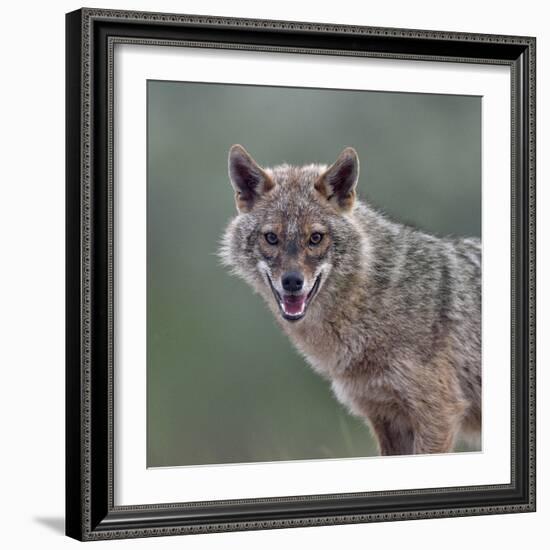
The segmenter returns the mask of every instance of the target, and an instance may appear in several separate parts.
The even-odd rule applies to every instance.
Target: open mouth
[[[269,276],[268,278],[272,291],[281,311],[283,318],[290,321],[296,321],[302,318],[305,314],[308,306],[311,302],[319,288],[321,278],[321,274],[319,274],[316,279],[314,285],[308,293],[294,294],[285,294],[282,296],[275,288]]]

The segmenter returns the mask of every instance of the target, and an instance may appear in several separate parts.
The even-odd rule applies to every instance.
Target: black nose
[[[299,272],[295,271],[289,271],[284,274],[281,281],[284,290],[288,292],[296,292],[301,290],[304,282],[303,277]]]

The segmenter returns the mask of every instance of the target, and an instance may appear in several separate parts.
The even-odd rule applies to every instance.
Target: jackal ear
[[[320,177],[315,184],[315,189],[321,193],[324,197],[340,210],[345,211],[351,210],[354,204],[356,194],[355,189],[357,184],[359,173],[359,160],[355,149],[348,147],[342,151],[337,159]]]
[[[229,174],[230,180],[235,191],[236,203],[239,212],[249,212],[253,207],[259,197],[273,188],[274,184],[268,175],[255,161],[245,149],[241,145],[235,144],[230,148],[228,161],[229,167]]]

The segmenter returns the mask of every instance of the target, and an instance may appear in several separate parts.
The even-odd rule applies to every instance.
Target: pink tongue
[[[283,297],[283,308],[287,314],[295,315],[301,313],[303,311],[306,298],[305,294],[296,296],[292,295]]]

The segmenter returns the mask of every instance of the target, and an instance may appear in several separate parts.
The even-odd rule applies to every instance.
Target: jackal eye
[[[264,236],[269,245],[276,245],[278,242],[278,238],[276,234],[272,232],[266,232]]]
[[[320,244],[323,238],[323,234],[319,232],[315,232],[311,234],[309,242],[310,244],[315,246],[316,245]]]

